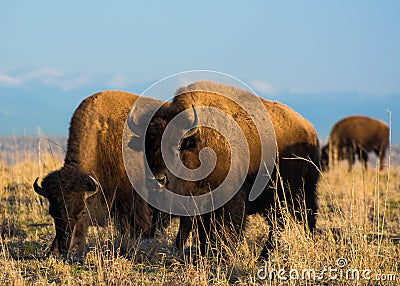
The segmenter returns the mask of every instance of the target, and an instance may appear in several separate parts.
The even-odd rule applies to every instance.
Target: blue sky
[[[47,134],[66,134],[70,116],[81,100],[92,93],[107,89],[121,89],[139,93],[149,85],[166,76],[187,70],[198,69],[216,70],[230,74],[246,82],[264,97],[284,102],[292,106],[315,125],[322,138],[326,137],[332,124],[342,116],[358,113],[378,117],[388,122],[388,109],[392,110],[394,139],[400,143],[400,137],[394,127],[400,126],[399,114],[400,84],[400,1],[343,1],[332,1],[173,1],[6,1],[0,11],[0,33],[2,41],[0,48],[0,134],[35,133],[38,126]]]

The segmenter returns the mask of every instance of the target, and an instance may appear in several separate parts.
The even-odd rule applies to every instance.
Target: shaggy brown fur
[[[246,136],[250,153],[250,164],[246,180],[238,193],[225,205],[211,214],[206,214],[199,217],[198,229],[201,251],[204,255],[206,249],[206,238],[216,236],[217,233],[227,233],[226,240],[236,236],[231,233],[240,235],[242,230],[246,223],[247,214],[260,213],[265,215],[271,225],[277,218],[279,226],[283,226],[280,219],[281,214],[277,206],[279,201],[285,201],[288,207],[298,220],[307,222],[307,227],[311,230],[315,229],[316,215],[318,208],[316,187],[319,177],[318,167],[320,154],[318,137],[312,125],[293,110],[281,103],[262,100],[269,113],[275,129],[277,145],[277,163],[279,167],[279,173],[275,170],[269,185],[255,201],[249,202],[247,197],[261,164],[261,143],[255,126],[245,111],[236,103],[220,94],[235,93],[243,94],[248,92],[233,87],[211,82],[198,82],[179,90],[171,103],[166,103],[153,120],[146,138],[146,153],[149,160],[149,165],[156,177],[166,177],[166,186],[174,192],[186,195],[197,195],[214,189],[222,183],[230,168],[240,168],[241,162],[234,163],[236,166],[230,166],[230,148],[226,139],[220,134],[211,128],[199,127],[198,131],[191,136],[182,140],[180,151],[181,160],[190,170],[200,167],[199,151],[205,147],[210,147],[215,151],[218,157],[215,168],[209,176],[199,182],[185,181],[176,177],[167,170],[159,151],[161,134],[170,120],[181,111],[191,109],[191,105],[198,106],[214,107],[233,117]],[[181,225],[176,241],[176,246],[182,250],[192,227],[190,218],[181,216]],[[267,244],[262,253],[265,257],[272,246],[272,229]],[[211,217],[215,217],[216,225],[216,231],[211,225]],[[296,156],[311,160],[294,159]],[[227,231],[221,232],[222,227]]]
[[[355,115],[347,117],[336,123],[331,130],[328,144],[322,148],[322,158],[321,163],[323,170],[327,169],[331,158],[332,165],[338,160],[347,160],[349,164],[349,170],[351,170],[352,166],[355,162],[355,156],[357,155],[364,168],[367,168],[368,157],[368,153],[373,151],[378,157],[381,171],[382,170],[386,151],[389,143],[389,126],[385,123],[379,120],[368,117]]]
[[[66,253],[67,251],[81,253],[84,248],[87,231],[90,225],[105,225],[109,217],[113,218],[115,223],[123,235],[132,236],[139,234],[148,235],[151,227],[151,209],[134,191],[126,174],[122,156],[122,138],[125,121],[132,106],[138,96],[130,93],[119,91],[105,91],[93,95],[85,99],[76,110],[71,120],[66,158],[62,168],[49,174],[43,179],[41,188],[35,180],[34,188],[39,194],[48,198],[50,204],[49,211],[55,222],[56,234],[50,250],[56,256]],[[96,179],[100,186],[96,186],[97,182],[91,179],[90,176]]]

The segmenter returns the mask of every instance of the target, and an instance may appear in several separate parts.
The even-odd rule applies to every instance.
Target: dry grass
[[[172,247],[177,228],[177,221],[155,239],[138,241],[132,248],[130,257],[120,257],[115,249],[118,234],[114,233],[113,228],[101,229],[92,228],[88,240],[89,251],[83,264],[73,263],[45,256],[54,234],[53,223],[48,213],[47,201],[37,196],[30,186],[35,178],[59,167],[62,163],[62,152],[54,149],[52,153],[42,152],[39,159],[37,151],[26,151],[21,157],[16,153],[11,164],[0,160],[0,285],[135,285],[227,285],[233,283],[244,285],[316,285],[349,285],[353,284],[390,285],[397,282],[345,278],[348,270],[370,270],[369,276],[372,280],[379,274],[386,274],[386,279],[392,278],[387,274],[394,274],[399,281],[400,249],[398,244],[400,237],[399,225],[400,219],[400,167],[377,173],[374,168],[364,172],[357,166],[352,173],[346,171],[346,164],[323,175],[319,185],[320,195],[320,211],[317,225],[322,232],[312,239],[304,233],[303,229],[288,218],[288,226],[280,236],[278,246],[268,261],[257,261],[257,255],[261,249],[263,236],[268,228],[260,216],[251,217],[244,239],[234,248],[228,249],[224,257],[210,253],[208,259],[202,259],[195,265],[182,261]],[[316,279],[302,279],[303,270],[315,270]],[[265,275],[265,266],[268,272],[275,273],[275,278],[262,280],[256,274]],[[346,265],[342,268],[336,265],[340,258],[346,259]],[[330,268],[337,269],[338,272],[327,273]],[[281,280],[278,274],[289,279]],[[336,274],[336,280],[329,277]],[[194,249],[194,245],[186,251]]]

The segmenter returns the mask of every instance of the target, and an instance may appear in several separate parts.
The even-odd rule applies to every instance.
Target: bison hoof
[[[67,261],[72,264],[80,264],[80,265],[84,264],[85,256],[84,254],[80,254],[76,253],[74,254],[68,255],[67,257]]]
[[[258,261],[268,260],[273,250],[265,246],[262,250],[257,260]]]

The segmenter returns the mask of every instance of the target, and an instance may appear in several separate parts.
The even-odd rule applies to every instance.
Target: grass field
[[[52,219],[49,215],[47,202],[35,194],[31,186],[35,178],[61,166],[64,154],[60,148],[17,148],[13,151],[4,148],[0,157],[0,285],[211,285],[257,285],[261,284],[272,285],[396,285],[400,283],[400,168],[392,163],[381,173],[372,168],[365,172],[357,165],[352,172],[348,172],[345,164],[336,169],[323,174],[319,184],[320,210],[317,225],[320,232],[313,239],[305,234],[302,228],[288,218],[287,227],[278,239],[279,243],[269,261],[257,261],[263,238],[268,228],[260,216],[251,217],[244,239],[236,247],[227,250],[226,256],[211,254],[205,259],[200,259],[197,264],[183,262],[172,246],[178,223],[175,219],[164,233],[159,233],[155,239],[137,241],[132,247],[129,257],[120,257],[116,248],[118,237],[111,226],[105,229],[91,228],[87,243],[88,252],[84,263],[74,263],[45,256],[55,233]],[[195,247],[194,241],[187,251]]]

